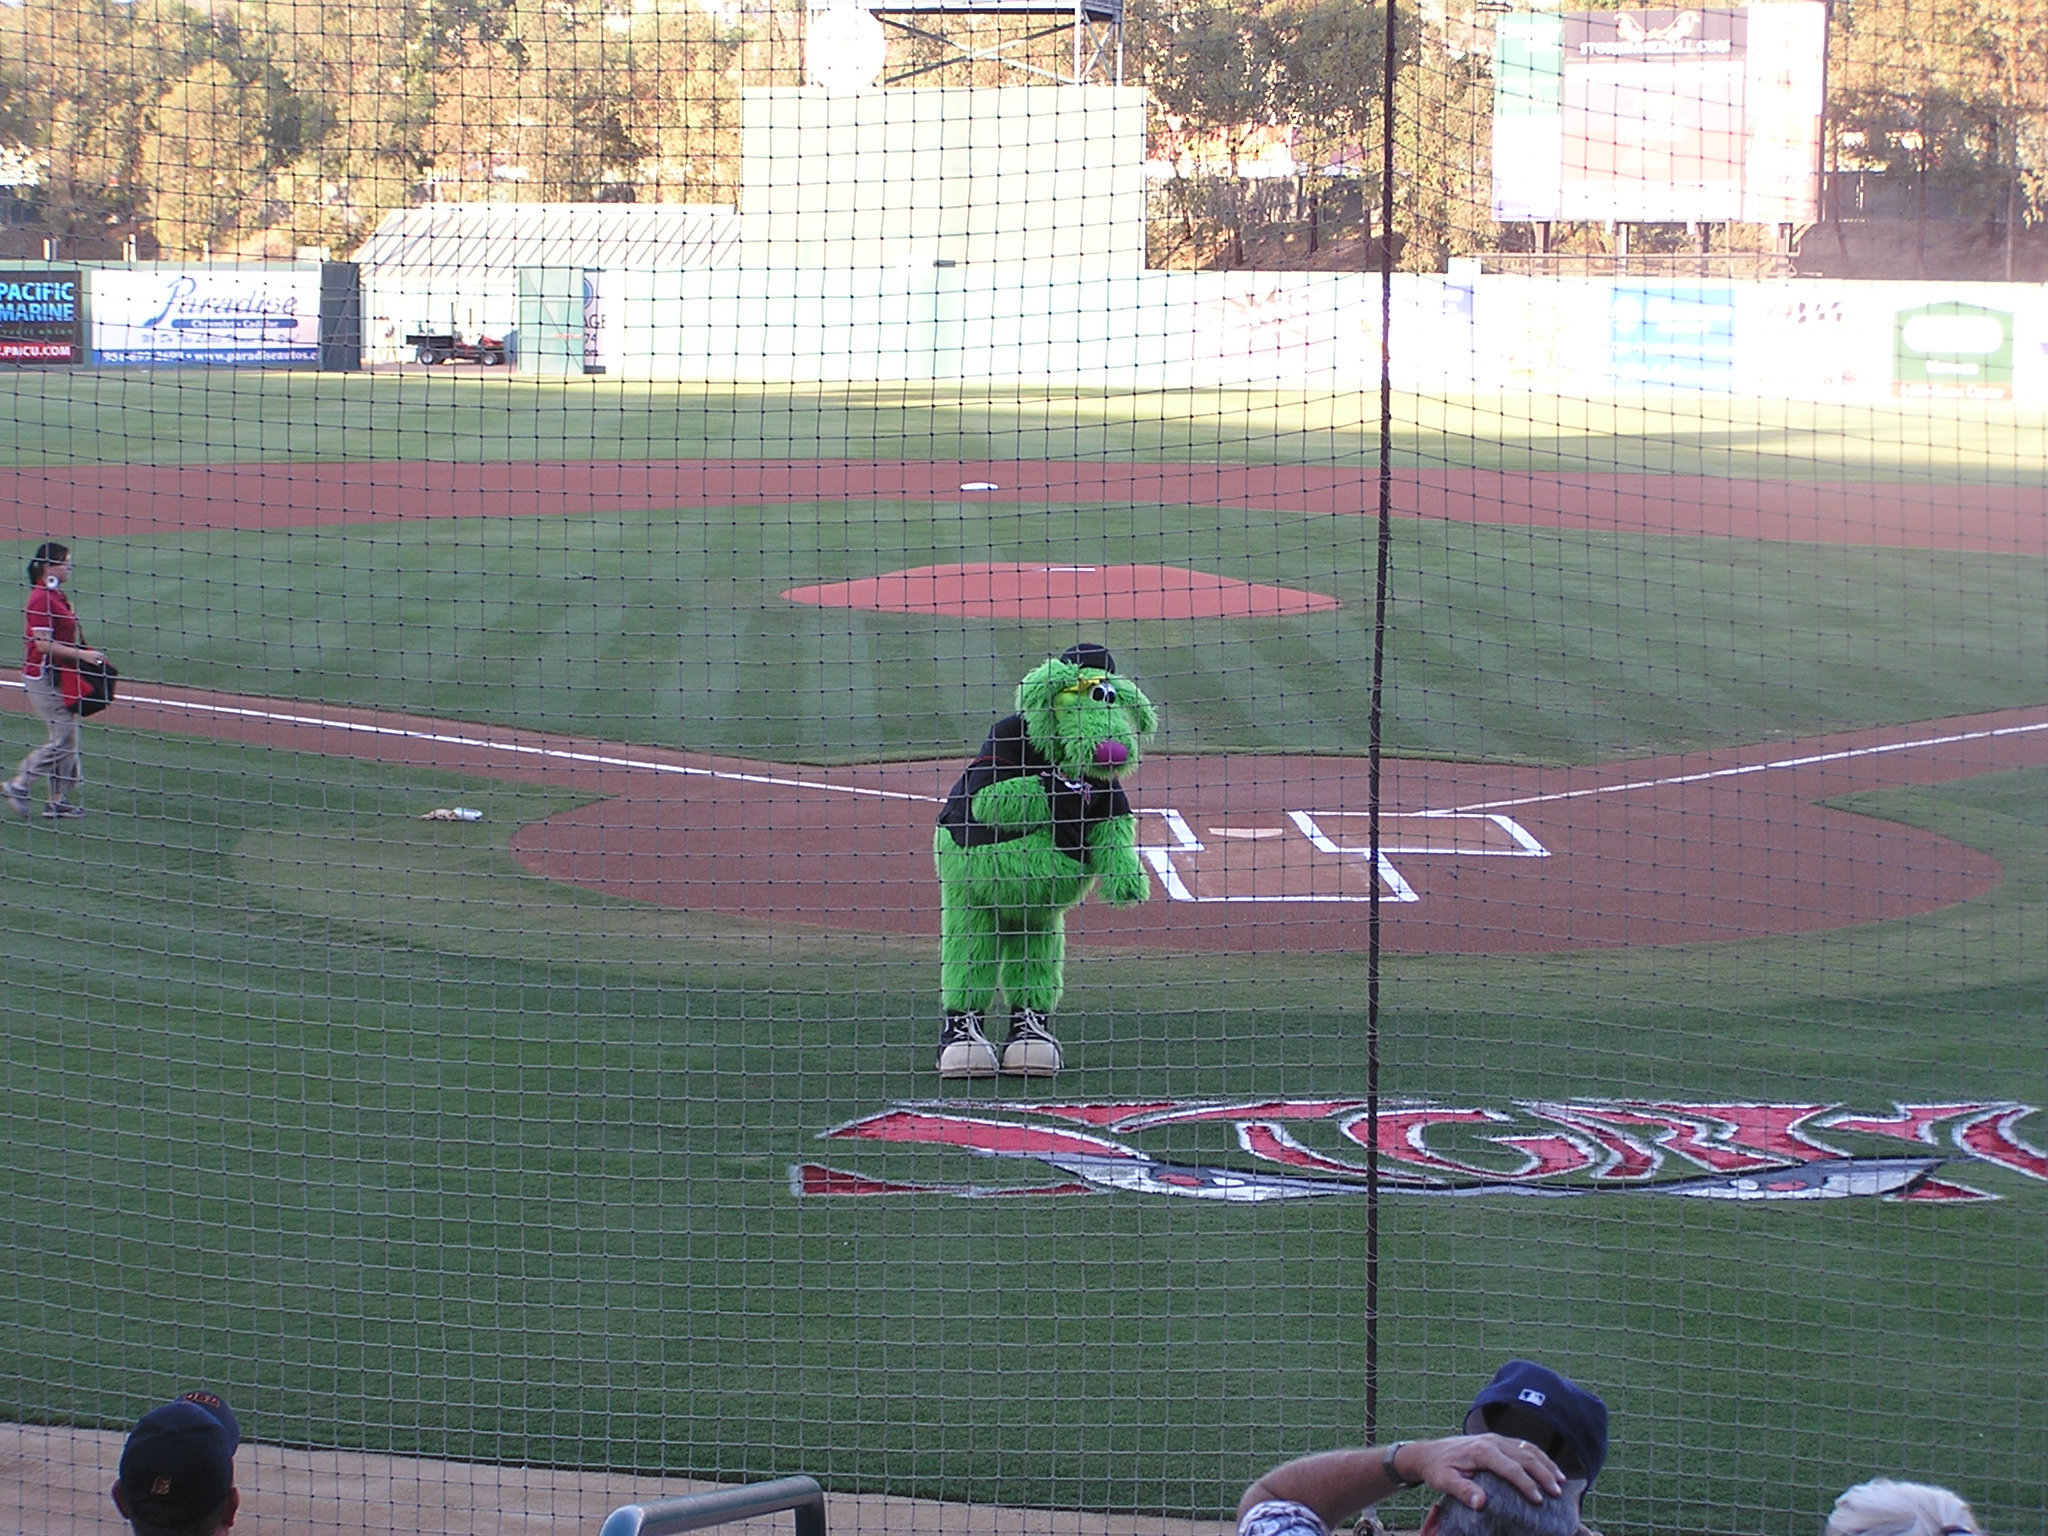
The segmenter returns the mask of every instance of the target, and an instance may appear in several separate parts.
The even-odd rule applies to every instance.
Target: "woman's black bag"
[[[91,716],[107,708],[114,700],[118,673],[111,663],[79,661],[78,666],[83,691],[74,708],[81,717]]]

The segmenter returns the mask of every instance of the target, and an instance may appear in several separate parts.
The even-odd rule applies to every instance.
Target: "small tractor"
[[[418,332],[405,336],[405,344],[413,348],[416,361],[423,365],[436,365],[456,361],[474,362],[484,366],[501,366],[507,362],[507,344],[504,339],[481,335],[473,342],[463,340],[459,334]]]

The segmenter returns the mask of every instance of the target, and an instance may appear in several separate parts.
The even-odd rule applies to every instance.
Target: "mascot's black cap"
[[[1083,642],[1070,647],[1059,655],[1059,661],[1087,669],[1111,673],[1117,672],[1113,657],[1106,647],[1094,642]]]

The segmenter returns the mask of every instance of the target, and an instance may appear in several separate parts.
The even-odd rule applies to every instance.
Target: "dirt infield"
[[[1392,760],[1385,765],[1381,879],[1383,941],[1391,952],[1490,953],[1713,941],[1807,932],[1927,912],[1988,892],[2002,877],[1996,860],[1935,834],[1816,803],[1861,791],[2048,764],[2048,711],[2036,709],[1594,768],[1547,770]],[[762,923],[870,934],[936,936],[937,913],[929,850],[933,819],[959,764],[953,760],[826,770],[757,763],[393,715],[138,686],[120,704],[119,725],[555,785],[594,796],[591,804],[518,830],[511,849],[535,874],[632,899]],[[1156,896],[1136,910],[1084,905],[1073,928],[1086,942],[1171,950],[1337,952],[1365,947],[1375,867],[1367,855],[1367,764],[1354,758],[1169,757],[1150,760],[1132,784]],[[18,685],[0,693],[8,708],[25,708]]]
[[[1403,761],[1385,765],[1381,878],[1383,941],[1390,951],[1488,953],[1713,941],[1807,932],[1932,911],[1990,890],[2002,876],[1996,860],[1931,833],[1818,805],[1820,798],[2048,763],[2048,714],[2032,711],[1754,748],[1561,772]],[[641,775],[619,795],[519,831],[512,849],[526,867],[559,880],[685,908],[870,933],[936,935],[937,913],[929,850],[932,820],[958,765],[947,761],[828,775],[758,768],[746,779]],[[1155,879],[1155,899],[1136,910],[1086,905],[1072,923],[1093,944],[1222,951],[1346,951],[1366,948],[1375,868],[1368,855],[1366,763],[1353,759],[1184,757],[1151,760],[1131,785]]]
[[[2035,710],[1570,771],[1399,761],[1385,765],[1381,861],[1371,860],[1365,762],[1338,758],[1165,758],[1148,763],[1132,786],[1158,899],[1127,912],[1089,904],[1074,927],[1090,942],[1169,949],[1306,951],[1362,949],[1376,886],[1391,951],[1505,952],[1724,940],[1819,930],[1931,911],[1989,890],[2002,876],[1995,860],[1933,834],[1826,807],[1823,798],[2048,763],[2048,712]],[[572,786],[596,797],[585,808],[517,831],[512,851],[534,873],[639,900],[774,924],[889,935],[936,934],[930,828],[957,761],[827,771],[743,762],[427,720],[131,685],[112,723]],[[116,466],[0,470],[18,537],[155,537],[198,528],[277,528],[454,516],[557,515],[842,497],[1181,502],[1346,514],[1377,505],[1373,471],[1327,467],[719,460],[627,463]],[[1550,527],[2048,554],[2048,520],[2036,487],[1777,482],[1445,470],[1400,472],[1393,489],[1401,515]],[[891,578],[801,596],[809,602],[972,601],[991,568],[951,568],[922,582]],[[1052,602],[1060,595],[1021,568],[994,602]],[[1163,591],[1202,574],[1124,566],[1129,598],[1138,571]],[[1203,600],[1245,600],[1217,585]]]
[[[1376,512],[1380,490],[1372,467],[1211,464],[1097,464],[1025,461],[784,461],[723,459],[673,461],[280,463],[165,466],[111,465],[0,468],[0,536],[35,539],[171,537],[183,529],[304,527],[454,516],[565,516],[617,511],[847,499],[1186,504],[1325,514]],[[2048,491],[2033,485],[1723,479],[1718,477],[1401,468],[1391,478],[1395,515],[1476,523],[1642,534],[1727,537],[2048,555]]]

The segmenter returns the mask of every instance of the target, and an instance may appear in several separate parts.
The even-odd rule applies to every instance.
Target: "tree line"
[[[39,163],[37,185],[15,190],[38,224],[61,236],[90,237],[118,228],[168,256],[246,250],[253,244],[352,248],[392,209],[425,200],[605,201],[611,198],[730,204],[736,196],[739,76],[750,30],[736,14],[636,0],[302,0],[194,5],[178,0],[29,0],[0,14],[0,142],[24,145]]]
[[[130,238],[141,255],[279,254],[301,246],[352,249],[390,209],[427,200],[735,202],[741,89],[803,81],[801,0],[24,0],[0,8],[0,152],[32,174],[13,176],[11,222],[75,241]],[[1386,0],[1129,0],[1125,75],[1151,98],[1154,159],[1174,169],[1155,183],[1152,210],[1155,265],[1373,265],[1388,238],[1405,268],[1438,269],[1449,254],[1514,248],[1527,233],[1491,222],[1492,12],[1472,0],[1396,7],[1394,231],[1379,229]],[[1919,206],[2032,227],[2048,209],[2048,0],[1832,0],[1827,165],[1873,174]],[[925,61],[920,85],[1013,81],[978,36],[978,62]],[[1293,167],[1286,177],[1253,177],[1244,156],[1284,135]],[[1599,242],[1603,231],[1565,231],[1559,241]]]

